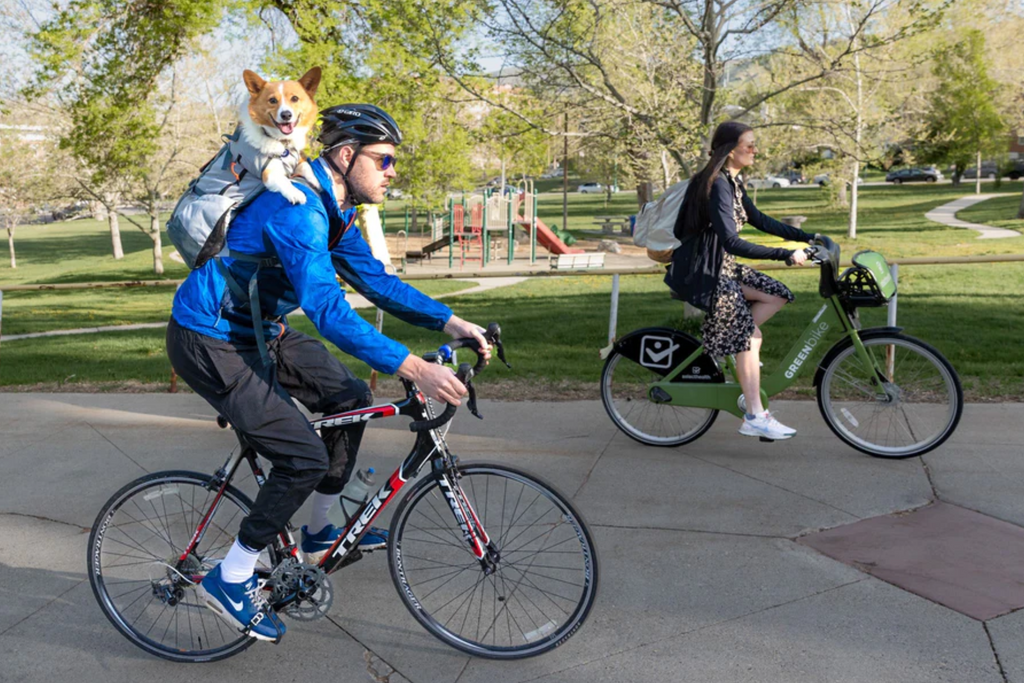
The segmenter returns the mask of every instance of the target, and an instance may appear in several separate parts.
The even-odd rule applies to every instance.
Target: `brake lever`
[[[504,349],[503,343],[499,340],[495,340],[494,345],[496,347],[497,357],[505,364],[507,368],[512,369],[512,367],[506,359]]]
[[[478,412],[476,390],[471,380],[465,384],[468,390],[469,398],[467,404],[468,409],[473,415],[479,419],[483,419],[482,413]]]

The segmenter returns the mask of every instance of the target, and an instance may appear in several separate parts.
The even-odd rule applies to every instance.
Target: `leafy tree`
[[[298,72],[315,63],[324,68],[318,99],[320,108],[346,102],[363,101],[377,104],[389,112],[402,128],[404,139],[399,155],[397,186],[404,190],[415,208],[430,208],[441,203],[447,192],[469,188],[472,178],[470,125],[460,117],[457,86],[437,70],[429,58],[431,51],[423,44],[427,37],[444,45],[463,30],[458,19],[466,13],[469,3],[459,0],[440,0],[428,3],[411,0],[378,0],[326,3],[307,0],[266,0],[261,7],[279,11],[288,19],[300,42],[267,63],[270,67],[285,73]]]
[[[882,163],[893,140],[907,139],[917,117],[912,114],[917,74],[914,48],[907,43],[933,28],[939,15],[900,3],[838,3],[820,4],[787,13],[783,23],[788,33],[788,45],[766,61],[768,66],[761,80],[771,80],[777,72],[785,73],[788,79],[804,82],[776,96],[760,117],[763,124],[785,127],[798,126],[802,143],[816,150],[829,149],[837,158],[826,165],[832,180],[828,190],[839,205],[849,209],[847,237],[855,240],[857,233],[859,182],[862,165]],[[755,84],[754,89],[766,89],[763,84]]]
[[[134,0],[74,0],[43,24],[32,36],[32,53],[38,68],[27,94],[38,98],[49,93],[69,112],[70,126],[62,134],[59,143],[90,171],[88,188],[97,200],[108,199],[111,193],[96,188],[143,186],[150,208],[158,197],[161,173],[153,174],[153,159],[160,154],[168,120],[166,107],[156,100],[172,66],[195,48],[197,38],[213,30],[230,4],[227,0],[167,0],[157,3]],[[154,273],[163,274],[159,223],[153,210],[147,227],[134,221],[153,241]]]
[[[15,233],[18,226],[37,208],[46,201],[47,195],[44,180],[49,170],[46,161],[49,146],[45,140],[41,143],[29,140],[22,129],[9,123],[10,119],[0,119],[4,125],[0,129],[0,146],[6,162],[0,166],[0,221],[7,234],[10,268],[17,268],[15,245]]]
[[[925,140],[927,145],[924,156],[934,162],[955,164],[954,181],[958,182],[963,170],[974,161],[977,165],[977,179],[976,191],[980,193],[981,155],[1005,151],[1007,131],[997,104],[996,95],[1001,85],[989,75],[989,67],[985,49],[985,34],[973,28],[959,41],[935,50],[933,57],[933,71],[939,84],[929,98],[930,111],[927,117]]]

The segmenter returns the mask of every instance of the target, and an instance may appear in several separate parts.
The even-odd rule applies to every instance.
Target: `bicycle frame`
[[[804,330],[790,349],[778,368],[772,375],[761,379],[761,396],[763,405],[767,408],[769,397],[778,394],[793,384],[816,347],[823,343],[837,330],[840,334],[840,338],[849,337],[854,345],[858,356],[865,367],[874,367],[879,377],[884,376],[881,369],[864,347],[857,332],[857,326],[845,310],[838,295],[827,297],[825,303]],[[706,351],[703,344],[671,371],[661,381],[650,384],[648,392],[658,389],[670,397],[669,401],[657,401],[673,405],[716,409],[728,412],[742,418],[745,412],[738,405],[743,392],[736,378],[734,362],[725,361],[732,378],[724,383],[696,383],[672,381]]]
[[[487,571],[498,557],[474,510],[459,487],[454,467],[455,457],[451,454],[443,437],[437,429],[418,432],[412,449],[401,465],[376,492],[355,513],[339,538],[323,557],[319,565],[328,574],[362,557],[357,547],[360,540],[380,513],[395,497],[405,484],[416,477],[428,460],[432,461],[434,473],[460,527],[469,548]],[[407,396],[404,401],[373,406],[335,414],[311,421],[311,425],[317,430],[401,415],[420,420],[432,418],[425,398],[410,381],[402,379]],[[266,479],[254,450],[243,442],[243,448],[228,459],[211,480],[211,488],[217,487],[217,494],[179,559],[183,562],[200,543],[206,531],[208,522],[216,512],[226,490],[243,460],[248,462],[258,486],[262,487]],[[293,529],[290,524],[280,535],[281,544],[295,557],[299,551],[291,533]]]

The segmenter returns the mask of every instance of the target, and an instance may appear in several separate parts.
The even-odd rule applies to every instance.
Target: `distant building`
[[[1020,130],[1018,134],[1011,139],[1009,150],[1009,158],[1012,160],[1024,159],[1024,130]]]

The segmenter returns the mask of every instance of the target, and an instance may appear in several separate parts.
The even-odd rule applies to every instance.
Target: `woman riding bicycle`
[[[709,163],[691,178],[675,227],[675,234],[682,244],[673,254],[672,266],[666,278],[667,284],[687,301],[707,313],[703,326],[703,341],[708,353],[715,357],[735,355],[737,376],[745,397],[746,415],[739,431],[743,435],[777,439],[790,439],[797,431],[778,422],[762,405],[760,394],[760,372],[759,351],[763,341],[760,326],[795,297],[786,286],[770,277],[736,261],[735,257],[776,260],[802,264],[807,257],[804,251],[760,246],[741,239],[738,233],[747,222],[758,229],[791,241],[810,242],[814,236],[797,228],[784,224],[761,213],[747,195],[739,174],[754,162],[757,151],[753,130],[740,122],[727,122],[718,126],[712,139]]]

